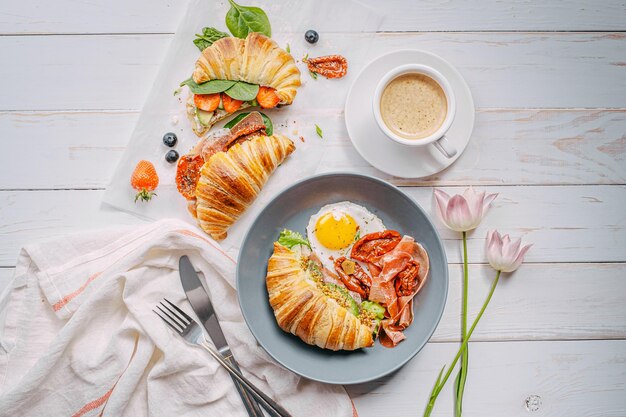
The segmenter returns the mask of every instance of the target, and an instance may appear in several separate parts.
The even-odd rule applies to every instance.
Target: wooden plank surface
[[[605,0],[601,2],[591,0],[557,1],[528,0],[511,2],[492,0],[450,0],[427,2],[420,2],[400,0],[387,0],[383,3],[375,0],[360,1],[387,16],[379,30],[389,31],[559,31],[626,30],[626,8],[621,0]],[[0,6],[0,34],[99,33],[173,33],[188,4],[187,0],[136,0],[132,1],[114,0],[103,2],[79,2],[71,0],[58,0],[54,2],[44,2],[36,0],[5,2]],[[258,0],[246,3],[268,7],[270,2]],[[284,7],[293,7],[295,0],[290,1],[282,0]],[[225,1],[216,1],[216,7],[223,8]]]
[[[168,35],[142,35],[122,36],[108,35],[104,36],[16,36],[0,37],[0,48],[12,65],[2,66],[0,72],[4,93],[0,101],[0,110],[19,110],[112,109],[139,109],[143,104],[172,36]]]
[[[350,59],[350,74],[343,82],[346,87],[364,65],[381,54],[408,47],[430,50],[448,60],[460,70],[472,90],[478,108],[574,108],[585,107],[626,108],[626,33],[515,33],[416,33],[379,34],[368,40],[368,53],[350,55],[351,46],[363,35],[343,34],[328,40],[323,51],[345,53]],[[0,75],[4,89],[0,102],[0,110],[137,109],[141,108],[171,39],[171,35],[104,35],[100,36],[16,36],[0,37],[0,46],[12,64],[0,67]],[[310,100],[302,111],[330,110],[343,108],[345,94],[334,94],[322,101]],[[320,79],[318,84],[330,82]],[[175,89],[175,85],[162,87]]]
[[[582,264],[526,264],[513,274],[503,275],[489,306],[489,310],[475,330],[472,340],[477,341],[512,340],[553,340],[622,339],[626,338],[626,284],[626,264]],[[459,341],[459,334],[462,282],[462,265],[449,265],[450,281],[448,298],[443,318],[431,341]],[[470,321],[475,317],[482,305],[495,276],[495,272],[489,265],[470,265],[469,270],[470,279],[468,305]]]
[[[470,351],[471,368],[468,374],[463,407],[463,416],[525,417],[530,416],[567,417],[614,417],[626,415],[626,341],[550,342],[496,342],[472,344]],[[441,367],[452,360],[459,344],[429,343],[419,355],[397,373],[372,383],[348,387],[348,391],[354,401],[360,417],[401,416],[421,416],[431,388]],[[453,404],[452,383],[448,383],[440,395],[432,416],[449,417],[453,415]],[[530,395],[540,396],[541,405],[537,411],[529,412],[524,404]]]
[[[493,207],[479,228],[469,235],[468,255],[471,262],[485,262],[483,243],[488,229],[496,229],[501,232],[523,237],[525,241],[536,245],[526,258],[528,262],[626,262],[626,231],[623,210],[626,205],[626,186],[601,186],[555,186],[491,186],[483,188],[489,192],[496,192],[500,194]],[[15,261],[18,249],[27,242],[45,236],[50,237],[90,228],[109,227],[113,224],[130,224],[139,222],[133,216],[117,211],[101,209],[102,190],[60,190],[56,191],[0,191],[0,233],[5,237],[0,242],[0,266],[12,266]],[[446,249],[449,262],[457,263],[461,261],[458,241],[459,235],[439,226],[440,233]],[[429,213],[433,214],[432,187],[411,187],[403,189]],[[460,193],[464,189],[460,187],[444,187],[445,192]]]
[[[482,253],[487,228],[498,228],[535,244],[522,268],[501,283],[470,347],[471,362],[464,407],[464,416],[616,417],[626,415],[626,232],[624,209],[626,202],[626,5],[623,0],[598,1],[584,0],[559,1],[441,0],[431,2],[362,0],[387,16],[379,31],[415,33],[381,33],[368,40],[368,54],[350,56],[351,45],[363,41],[363,35],[324,33],[316,51],[344,52],[351,58],[347,86],[367,62],[386,51],[410,47],[429,50],[454,63],[469,83],[478,109],[476,127],[468,149],[452,168],[430,178],[410,181],[389,177],[368,166],[353,150],[342,123],[325,130],[327,152],[320,171],[347,170],[374,175],[408,187],[404,190],[432,214],[432,186],[444,186],[447,192],[459,192],[469,183],[501,195],[481,227],[470,235],[470,316],[476,313],[494,276]],[[0,155],[0,291],[10,282],[19,248],[32,240],[91,229],[142,222],[130,215],[101,208],[100,198],[116,165],[188,1],[150,0],[95,2],[26,0],[0,3],[0,49],[8,65],[0,66],[0,126],[5,146]],[[458,346],[462,272],[458,235],[439,227],[451,265],[449,294],[444,316],[430,344],[402,370],[379,381],[347,388],[362,417],[420,415],[439,368],[451,360]],[[328,117],[342,118],[343,96],[336,93],[323,102],[310,101],[302,108],[302,122],[315,123]],[[443,392],[433,416],[452,416],[451,383]],[[533,394],[542,398],[538,412],[528,412],[524,401]],[[295,4],[290,0],[266,6],[274,10]],[[226,0],[217,0],[215,10],[227,7]],[[309,84],[299,97],[303,103]]]
[[[86,111],[59,111],[55,112],[0,112],[0,130],[11,142],[19,143],[19,154],[27,157],[29,162],[8,153],[0,153],[0,189],[38,189],[105,188],[111,177],[127,144],[139,114],[137,111],[110,111],[102,112]],[[46,167],[47,175],[41,170],[32,167]]]
[[[101,202],[103,191],[91,191],[59,190],[57,191],[42,191],[0,192],[0,254],[4,251],[5,255],[0,255],[0,266],[14,266],[18,255],[19,249],[29,242],[45,238],[58,237],[68,233],[76,233],[83,230],[107,228],[116,225],[138,224],[142,222],[139,219],[123,212],[102,207]]]
[[[561,185],[594,184],[625,184],[626,178],[626,110],[527,110],[494,109],[477,111],[474,131],[470,142],[463,154],[451,167],[436,175],[420,179],[407,179],[395,178],[377,170],[360,157],[353,147],[344,125],[328,123],[329,129],[323,130],[330,146],[321,164],[320,172],[346,170],[373,175],[403,186],[416,185],[455,185],[548,184]],[[343,113],[316,117],[324,127],[324,120],[331,118],[343,118]],[[334,130],[334,126],[340,126],[339,130]]]
[[[489,307],[489,311],[477,327],[472,338],[473,341],[575,340],[626,339],[626,309],[621,307],[626,304],[626,264],[526,264],[514,274],[503,276]],[[444,313],[435,333],[431,339],[432,342],[460,342],[459,320],[461,307],[462,265],[450,265],[450,280],[448,296]],[[482,306],[495,274],[488,265],[470,264],[470,287],[468,303],[470,322]],[[10,282],[14,268],[0,268],[0,294]],[[418,306],[415,313],[419,314]]]
[[[464,407],[465,415],[526,416],[525,400],[532,395],[541,397],[539,415],[571,417],[610,417],[623,415],[626,410],[626,384],[623,379],[626,361],[626,340],[612,341],[569,342],[559,341],[473,342],[470,348],[471,362]],[[550,337],[572,337],[577,331],[580,338],[596,334],[599,328],[607,330],[611,324],[617,324],[623,337],[625,320],[614,315],[624,303],[624,265],[577,266],[573,269],[539,265],[525,265],[514,275],[502,281],[484,319],[476,330],[477,340],[497,339],[502,336],[498,328],[514,335],[538,340],[547,336],[536,334],[537,328],[559,329],[562,333]],[[439,343],[443,328],[458,328],[458,311],[449,311],[459,302],[460,266],[455,266],[452,276],[451,296],[436,335],[420,354],[398,372],[371,383],[346,387],[362,417],[376,417],[392,411],[398,415],[419,415],[427,400],[428,391],[440,367],[450,362],[459,343]],[[441,394],[434,416],[450,416],[452,411],[451,384]],[[486,290],[482,276],[471,281],[470,311],[476,311],[475,294]],[[568,289],[563,305],[570,305],[569,311],[556,311],[554,299],[562,296],[565,285]],[[0,272],[0,282],[8,283],[12,269],[2,268]],[[524,296],[525,288],[536,288],[535,297]],[[472,270],[483,269],[485,273],[488,268],[471,265]],[[592,333],[582,334],[587,325]],[[568,328],[575,333],[562,332]]]
[[[449,169],[432,177],[416,180],[393,178],[376,170],[359,157],[351,144],[344,125],[336,119],[343,117],[342,112],[328,116],[334,123],[326,125],[315,116],[309,117],[309,123],[323,123],[328,150],[319,170],[324,172],[349,169],[355,172],[375,175],[401,185],[477,185],[522,184],[526,185],[549,184],[626,184],[626,110],[483,110],[478,112],[475,130],[469,146],[459,160]],[[13,142],[20,144],[20,154],[29,156],[29,165],[9,152],[0,152],[0,189],[66,189],[105,188],[124,150],[138,116],[138,111],[63,111],[59,112],[0,112],[0,131]],[[53,175],[42,175],[41,170],[33,170],[32,166],[48,167],[54,171]],[[64,168],[56,169],[50,165],[50,160]]]

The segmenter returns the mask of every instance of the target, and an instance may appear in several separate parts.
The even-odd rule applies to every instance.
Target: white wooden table
[[[523,416],[609,417],[626,416],[626,34],[626,5],[623,0],[519,1],[479,0],[423,2],[400,0],[367,2],[388,15],[381,31],[377,36],[396,36],[400,45],[408,43],[439,54],[457,66],[472,88],[477,108],[477,124],[468,149],[452,168],[431,178],[414,181],[388,177],[370,167],[356,155],[344,130],[329,138],[333,149],[327,168],[371,173],[400,185],[423,206],[430,210],[433,185],[457,193],[470,184],[501,194],[487,220],[470,238],[470,312],[475,315],[494,275],[483,259],[483,240],[488,227],[520,236],[535,244],[523,267],[500,285],[470,347],[471,366],[466,391],[465,416]],[[136,218],[117,212],[99,210],[101,196],[131,133],[139,112],[187,2],[183,0],[115,0],[91,2],[72,0],[23,0],[0,3],[0,135],[0,288],[9,282],[20,247],[28,241],[85,229],[140,222]],[[439,368],[451,359],[459,343],[461,271],[458,235],[442,230],[448,252],[451,276],[449,297],[443,319],[428,346],[400,372],[378,381],[348,388],[362,417],[419,416]],[[452,416],[452,395],[449,387],[441,395],[434,416]],[[527,397],[540,396],[540,409],[532,413],[524,408]]]

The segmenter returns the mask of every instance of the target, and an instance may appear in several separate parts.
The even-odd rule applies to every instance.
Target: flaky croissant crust
[[[325,295],[310,276],[308,271],[303,267],[299,254],[275,242],[274,251],[269,260],[266,281],[270,303],[273,309],[277,322],[282,329],[297,336],[308,344],[316,345],[322,348],[334,350],[352,350],[372,346],[374,342],[371,329],[333,299]]]
[[[262,34],[253,32],[243,39],[228,37],[220,39],[204,50],[197,61],[192,77],[197,84],[216,79],[240,81],[275,88],[281,104],[291,104],[295,97],[297,88],[300,84],[300,73],[292,56],[277,45],[275,41]]]
[[[196,217],[201,228],[216,240],[221,240],[227,237],[227,230],[241,215],[255,199],[271,174],[295,149],[294,143],[289,139],[281,135],[268,136],[260,135],[240,143],[236,144],[225,152],[219,152],[213,155],[204,163],[196,189]]]

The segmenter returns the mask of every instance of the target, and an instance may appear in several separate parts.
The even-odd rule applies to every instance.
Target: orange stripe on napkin
[[[351,401],[353,413],[353,417],[358,417],[358,414],[353,401],[351,400],[353,399],[350,399]]]
[[[189,230],[185,229],[174,230],[177,232],[181,234],[191,236],[200,239],[204,241],[224,255],[230,260],[234,263],[236,263],[236,261],[232,259],[229,255],[220,248],[216,246],[209,240],[204,237],[197,234]]]
[[[113,391],[114,387],[113,387],[101,397],[84,405],[79,411],[72,415],[72,417],[80,417],[89,412],[99,407],[105,403],[108,399]]]
[[[59,301],[52,306],[55,312],[59,310],[69,303],[73,299],[84,291],[88,285],[100,275],[101,275],[101,271],[90,276],[87,280],[83,285],[73,292],[69,294],[64,297]]]

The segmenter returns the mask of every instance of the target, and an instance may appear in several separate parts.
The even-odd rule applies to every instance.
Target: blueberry
[[[319,34],[314,30],[307,30],[305,34],[305,40],[309,43],[313,44],[317,42],[319,39]]]
[[[166,133],[163,137],[163,142],[166,146],[170,147],[174,147],[176,145],[177,141],[177,137],[175,133],[169,132],[170,133]]]
[[[172,163],[176,162],[179,158],[179,154],[178,153],[176,150],[171,150],[167,152],[165,158],[167,162]]]

